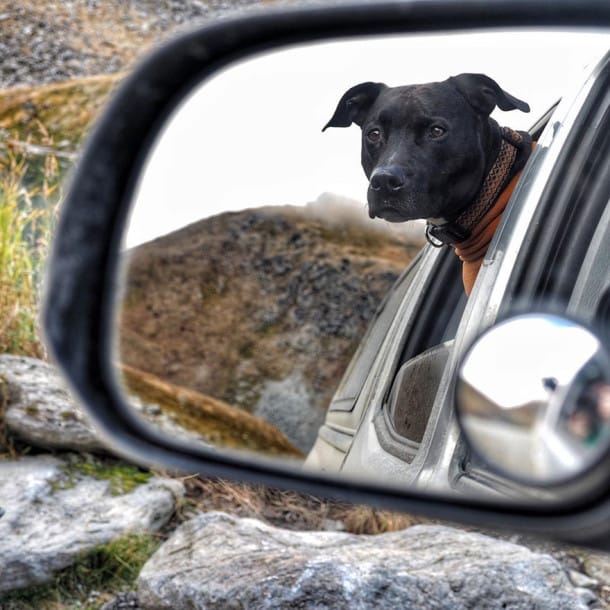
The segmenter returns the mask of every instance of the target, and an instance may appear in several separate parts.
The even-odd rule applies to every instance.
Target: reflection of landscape
[[[353,212],[310,206],[303,208],[267,208],[224,214],[202,221],[131,250],[121,320],[120,350],[122,362],[168,383],[206,395],[264,419],[283,432],[293,446],[304,452],[311,448],[328,403],[359,340],[384,294],[420,247],[421,240],[396,233]],[[132,374],[128,383],[132,388],[138,385]],[[206,410],[190,408],[190,416]],[[166,408],[176,412],[175,402]]]
[[[137,397],[140,401],[137,407],[151,419],[150,414],[155,415],[155,406],[163,405],[163,414],[167,420],[175,424],[175,434],[195,441],[203,439],[212,445],[233,448],[241,448],[264,452],[273,455],[281,455],[295,457],[302,457],[302,453],[291,444],[282,432],[262,419],[254,416],[243,410],[203,394],[165,382],[159,378],[123,364],[121,371],[124,382],[133,400]],[[148,404],[148,411],[143,407]]]
[[[532,427],[543,411],[545,403],[538,400],[529,401],[521,405],[513,405],[509,408],[498,404],[491,398],[469,383],[463,383],[460,389],[460,401],[467,406],[467,414],[482,419],[491,419],[522,427]]]

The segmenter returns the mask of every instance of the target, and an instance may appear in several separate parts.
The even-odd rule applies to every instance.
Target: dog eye
[[[376,129],[371,129],[367,134],[367,138],[370,142],[375,143],[379,142],[381,138],[381,133],[379,129],[375,128]]]
[[[432,138],[438,138],[442,136],[446,133],[446,129],[437,125],[435,125],[430,127],[429,133]]]

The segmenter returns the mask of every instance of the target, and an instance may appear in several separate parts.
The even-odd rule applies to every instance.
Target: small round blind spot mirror
[[[472,449],[491,466],[519,482],[541,485],[559,484],[582,474],[607,454],[610,446],[610,360],[607,350],[594,333],[578,323],[555,315],[541,314],[528,314],[511,318],[489,329],[475,342],[462,361],[456,387],[456,403],[459,421]]]

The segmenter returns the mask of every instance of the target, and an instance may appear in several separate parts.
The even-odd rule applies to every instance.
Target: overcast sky
[[[437,81],[462,72],[482,72],[495,79],[503,89],[530,104],[531,113],[495,111],[494,117],[502,124],[526,130],[557,99],[578,87],[585,75],[584,67],[595,63],[610,47],[609,34],[589,33],[494,32],[455,35],[370,38],[294,47],[241,62],[199,86],[174,114],[154,148],[141,179],[126,240],[127,248],[220,212],[270,204],[304,205],[327,191],[354,200],[355,205],[365,208],[367,182],[360,165],[360,130],[356,127],[320,131],[333,113],[340,97],[349,87],[364,81],[380,81],[392,86]]]

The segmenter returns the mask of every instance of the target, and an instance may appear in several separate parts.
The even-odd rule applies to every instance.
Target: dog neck
[[[477,276],[490,243],[501,220],[504,211],[521,174],[517,173],[510,181],[497,198],[492,206],[484,215],[472,230],[470,236],[465,240],[452,245],[455,253],[462,262],[462,276],[465,292],[469,296]]]
[[[443,219],[428,219],[426,230],[426,237],[430,244],[436,247],[450,245],[463,263],[463,279],[465,291],[469,295],[489,245],[512,193],[518,181],[521,172],[532,150],[531,138],[528,133],[514,131],[508,128],[502,128],[502,142],[497,155],[486,176],[478,193],[472,202],[462,210],[456,219],[449,222]]]

